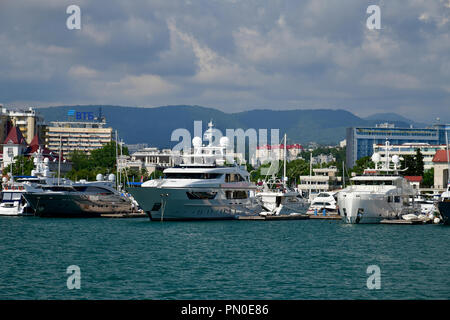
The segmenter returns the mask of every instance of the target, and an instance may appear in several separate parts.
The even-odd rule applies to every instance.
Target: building
[[[438,150],[433,158],[434,168],[434,189],[445,189],[449,182],[449,166],[450,166],[448,161],[449,157],[447,150]]]
[[[423,177],[421,176],[404,176],[405,179],[410,182],[411,186],[415,189],[419,189],[421,184],[423,180]]]
[[[269,145],[257,146],[255,156],[251,161],[251,165],[255,166],[270,162],[273,160],[284,160],[284,144],[277,145]],[[289,144],[291,145],[286,145],[287,161],[291,161],[299,158],[302,151],[303,151],[303,147],[299,144]]]
[[[0,155],[1,161],[1,169],[3,169],[12,163],[14,163],[17,156],[31,157],[35,153],[39,151],[44,157],[49,159],[48,166],[50,171],[55,172],[57,171],[59,166],[62,173],[70,171],[72,167],[71,163],[62,158],[60,164],[58,160],[58,154],[53,152],[46,148],[37,134],[32,139],[31,143],[27,144],[24,136],[19,128],[14,126],[12,127],[4,141],[2,146]]]
[[[311,161],[312,165],[318,165],[330,163],[336,161],[336,159],[333,155],[329,154],[321,154],[317,156],[311,158]]]
[[[0,141],[4,141],[7,135],[12,127],[17,127],[21,132],[27,144],[31,143],[32,140],[37,133],[40,138],[43,138],[45,131],[45,127],[43,118],[31,107],[25,110],[19,109],[8,109],[0,105],[1,112],[0,115]]]
[[[424,165],[424,169],[427,170],[433,168],[433,159],[435,155],[438,150],[446,150],[446,144],[440,145],[432,145],[425,143],[406,143],[401,145],[389,145],[389,153],[391,156],[395,154],[396,155],[403,156],[408,155],[415,156],[417,151],[415,150],[420,149],[423,156]],[[373,152],[380,154],[381,158],[380,162],[385,162],[386,150],[386,146],[383,142],[383,144],[377,144],[373,145]]]
[[[148,175],[157,170],[163,170],[166,168],[172,167],[181,163],[182,159],[179,151],[173,151],[170,149],[166,149],[160,150],[157,148],[152,147],[148,147],[133,153],[131,156],[120,156],[118,162],[119,170],[128,169],[133,169],[141,172],[142,168],[147,171]]]
[[[88,154],[93,150],[97,149],[112,141],[112,127],[106,127],[106,122],[103,120],[98,122],[72,121],[57,121],[51,122],[47,129],[45,143],[47,148],[54,151],[59,151],[60,143],[61,145],[62,154],[66,156],[75,150],[83,151]]]
[[[353,167],[358,159],[360,159],[366,156],[370,156],[374,153],[373,146],[376,145],[383,145],[387,139],[391,145],[402,145],[406,143],[425,143],[431,145],[440,145],[445,144],[445,130],[450,128],[450,124],[445,125],[441,124],[437,124],[429,128],[398,128],[393,125],[387,124],[383,124],[375,127],[357,127],[347,128],[346,133],[346,141],[347,145],[346,152],[346,167]]]
[[[319,193],[323,191],[328,191],[336,189],[339,185],[342,179],[336,175],[338,171],[336,167],[331,167],[329,168],[318,168],[312,170],[315,175],[307,176],[300,176],[300,182],[297,187],[299,192],[303,195],[307,195]]]

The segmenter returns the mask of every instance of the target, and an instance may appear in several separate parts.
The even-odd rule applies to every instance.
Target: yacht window
[[[9,192],[5,192],[7,193],[3,193],[3,200],[11,200],[11,198],[12,194]]]
[[[200,199],[214,199],[217,193],[218,192],[186,192],[187,195],[189,199],[193,200]]]
[[[12,196],[12,200],[20,200],[22,195],[21,193],[13,193]]]
[[[388,196],[387,202],[390,203],[393,201],[393,197],[392,196]]]
[[[93,186],[74,186],[75,189],[80,192],[90,193],[101,194],[111,194],[114,193],[109,190],[101,187]]]
[[[394,199],[395,202],[398,203],[400,202],[400,196],[395,196]]]
[[[248,197],[248,195],[246,191],[226,191],[226,198],[229,199],[247,199]]]
[[[326,193],[321,193],[316,197],[329,197],[330,195]]]
[[[217,179],[219,178],[223,175],[219,173],[183,173],[179,172],[181,173],[165,173],[164,178],[167,179]]]
[[[225,181],[226,182],[236,182],[247,181],[239,174],[226,174]]]

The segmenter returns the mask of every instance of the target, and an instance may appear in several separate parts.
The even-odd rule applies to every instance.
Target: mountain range
[[[197,106],[180,105],[149,108],[102,105],[76,105],[39,108],[38,112],[42,115],[47,123],[54,121],[68,121],[68,110],[74,110],[78,112],[93,112],[96,117],[101,109],[102,115],[106,117],[107,124],[118,131],[120,137],[127,144],[146,143],[150,146],[161,148],[173,147],[177,142],[170,142],[172,131],[178,128],[185,128],[193,134],[194,120],[202,120],[203,130],[206,130],[208,121],[212,120],[217,128],[225,134],[225,129],[236,129],[241,128],[245,130],[249,128],[262,129],[280,129],[280,139],[285,132],[288,138],[288,143],[298,143],[305,144],[312,142],[328,145],[335,145],[345,138],[346,128],[354,126],[370,126],[383,122],[393,123],[398,127],[422,127],[426,125],[417,123],[399,115],[391,113],[380,113],[364,118],[359,117],[350,112],[340,109],[319,109],[273,110],[263,109],[234,113],[226,113],[216,109]]]

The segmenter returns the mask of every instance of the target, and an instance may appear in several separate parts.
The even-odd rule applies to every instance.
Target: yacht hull
[[[450,200],[445,200],[447,201],[440,201],[438,204],[439,211],[442,218],[444,224],[450,225]]]
[[[99,217],[103,214],[131,213],[131,204],[127,201],[117,196],[103,195],[78,195],[56,194],[30,193],[32,194],[25,194],[24,196],[35,212],[35,216],[46,217]]]
[[[154,221],[164,221],[203,220],[230,220],[243,215],[258,215],[262,210],[261,206],[249,198],[245,199],[189,199],[186,194],[192,190],[181,188],[137,187],[139,188],[130,188],[127,190],[138,203],[141,208],[146,212],[150,219]]]
[[[369,194],[358,194],[349,193],[345,194],[338,195],[338,202],[339,212],[344,222],[352,224],[370,224],[379,223],[384,219],[395,218],[401,210],[401,207],[392,203],[388,203],[383,195]]]

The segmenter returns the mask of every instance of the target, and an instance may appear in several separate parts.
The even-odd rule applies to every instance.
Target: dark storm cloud
[[[39,1],[3,0],[0,5],[0,101],[6,104],[36,104],[42,106],[60,104],[97,103],[148,106],[175,104],[193,104],[209,106],[229,111],[239,111],[257,107],[290,109],[295,108],[343,108],[361,115],[379,112],[398,112],[419,120],[439,117],[450,120],[450,4],[450,0],[370,1],[350,0],[346,1],[318,0],[301,1],[255,0],[141,0],[131,1],[45,0]],[[71,4],[80,5],[82,13],[82,30],[66,29],[66,7]],[[381,7],[382,29],[370,31],[366,27],[366,7],[374,3]]]

